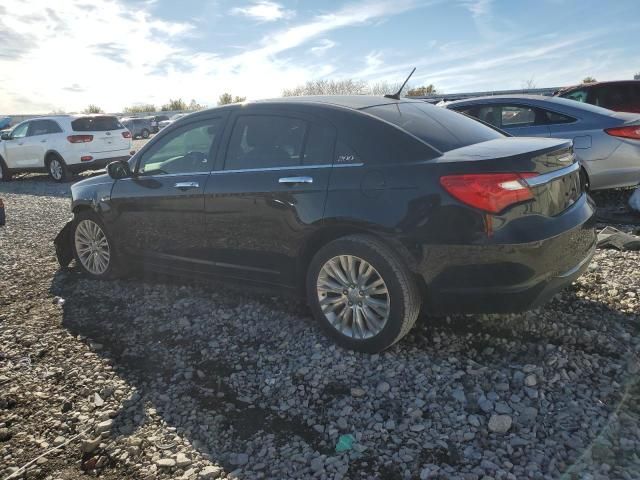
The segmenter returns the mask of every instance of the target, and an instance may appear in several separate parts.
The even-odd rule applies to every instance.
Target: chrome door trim
[[[533,187],[540,186],[550,182],[561,177],[569,174],[579,170],[580,166],[579,162],[576,162],[571,165],[567,167],[556,170],[534,177],[527,178],[524,180],[528,186]]]

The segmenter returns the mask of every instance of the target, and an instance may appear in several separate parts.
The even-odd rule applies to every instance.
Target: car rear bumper
[[[559,234],[539,241],[516,244],[506,244],[436,247],[429,256],[436,270],[425,277],[426,289],[425,299],[427,311],[436,314],[463,313],[501,313],[525,311],[542,305],[561,289],[570,284],[584,272],[594,254],[596,245],[595,218],[590,203],[583,200],[570,215],[578,215],[580,209],[583,220],[586,209],[592,213],[581,223]]]
[[[122,160],[127,161],[132,156],[128,155],[124,156],[120,156],[97,159],[80,163],[72,164],[67,166],[71,172],[76,173],[87,170],[95,170],[105,168],[110,162]]]

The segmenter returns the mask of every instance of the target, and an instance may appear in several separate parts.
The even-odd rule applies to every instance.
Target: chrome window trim
[[[570,166],[537,176],[536,177],[526,178],[525,181],[529,187],[533,187],[540,186],[550,182],[556,179],[579,170],[580,166],[579,162],[575,162]]]
[[[307,169],[315,169],[337,167],[349,167],[362,166],[364,163],[352,163],[348,164],[339,164],[301,165],[289,166],[243,169],[220,170],[212,171],[211,174],[239,173],[250,172],[266,172],[285,171]]]

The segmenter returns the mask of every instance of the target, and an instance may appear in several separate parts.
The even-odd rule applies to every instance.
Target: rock
[[[176,466],[176,460],[175,460],[171,458],[164,458],[160,459],[155,462],[158,467],[163,468],[172,468]]]
[[[245,465],[249,462],[249,458],[248,454],[244,453],[240,453],[235,456],[235,459],[232,460],[232,464],[241,466]]]
[[[476,415],[469,415],[467,421],[468,419],[469,424],[477,428],[478,427],[479,427],[481,423],[479,417]]]
[[[512,424],[512,420],[511,416],[507,415],[499,415],[493,414],[490,419],[488,425],[489,430],[495,433],[505,433],[511,428]]]
[[[493,404],[490,400],[484,399],[485,400],[481,400],[478,404],[481,410],[486,413],[489,413],[493,411]]]
[[[12,436],[12,432],[7,428],[0,428],[0,442],[4,442],[10,440]]]
[[[340,417],[337,421],[336,423],[339,429],[344,430],[348,429],[348,424],[345,418],[344,417]]]
[[[206,466],[199,472],[198,477],[200,479],[216,479],[220,477],[223,472],[222,468],[214,465],[209,465],[211,466]]]
[[[98,438],[88,440],[84,440],[81,445],[81,448],[84,453],[91,453],[96,450],[99,446],[101,442],[101,437],[96,437]]]
[[[390,389],[391,388],[388,382],[384,381],[383,381],[378,384],[376,389],[377,389],[378,392],[383,394],[388,392]]]
[[[53,446],[59,446],[66,442],[66,438],[63,436],[57,436],[54,440],[53,442]]]
[[[180,468],[183,468],[187,466],[191,465],[192,461],[183,453],[181,452],[176,455],[176,466]]]
[[[527,375],[524,380],[524,384],[529,387],[533,387],[537,385],[537,378],[535,374],[529,374],[531,375]]]
[[[466,402],[466,396],[464,390],[460,389],[456,389],[452,391],[452,396],[455,400],[459,402],[464,403]]]
[[[113,420],[109,419],[101,422],[96,425],[96,431],[99,433],[106,432],[111,430],[113,424]]]
[[[496,402],[495,407],[495,409],[496,413],[501,414],[509,414],[513,413],[511,408],[507,403],[503,402]]]
[[[61,412],[64,413],[68,412],[72,410],[73,406],[72,402],[68,401],[64,401],[61,408]]]
[[[366,395],[366,391],[363,389],[359,387],[355,387],[351,388],[351,395],[354,397],[358,398],[362,397]]]
[[[325,469],[324,464],[324,460],[320,457],[316,457],[312,459],[310,463],[310,467],[313,471],[317,473],[322,471]]]

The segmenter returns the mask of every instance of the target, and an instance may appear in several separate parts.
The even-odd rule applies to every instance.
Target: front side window
[[[214,145],[222,131],[222,119],[211,119],[185,126],[165,137],[151,150],[144,155],[138,167],[138,173],[144,175],[158,175],[203,172],[209,172],[213,161],[212,157],[215,151]]]
[[[58,124],[51,120],[37,120],[30,123],[29,136],[45,135],[46,134],[60,133],[62,131]]]
[[[250,169],[295,166],[301,164],[303,146],[307,129],[306,121],[288,117],[267,115],[247,115],[237,117],[230,139],[224,167],[225,170]]]
[[[560,97],[585,103],[587,102],[587,99],[588,93],[586,89],[577,89],[579,90],[575,90],[560,95]]]
[[[26,122],[23,124],[19,125],[12,130],[11,138],[15,139],[24,138],[27,134],[28,127],[30,122]]]

